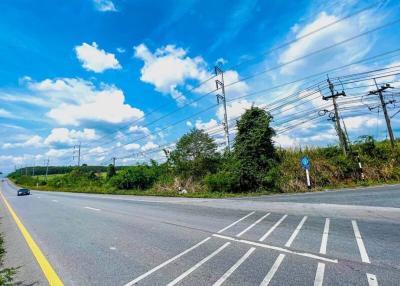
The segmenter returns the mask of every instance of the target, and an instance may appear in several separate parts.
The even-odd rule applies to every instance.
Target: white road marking
[[[300,222],[291,236],[287,242],[286,241],[285,247],[290,247],[296,237],[304,224],[307,219],[307,216],[304,216],[302,220]]]
[[[252,254],[256,248],[252,247],[226,272],[220,277],[218,281],[213,284],[213,286],[219,286],[223,284],[239,266]]]
[[[221,233],[226,230],[230,228],[235,225],[241,221],[254,214],[255,212],[253,211],[236,221],[224,228],[218,231],[217,233]]]
[[[54,202],[58,202],[58,200],[51,200]]]
[[[195,265],[186,271],[169,283],[168,282],[167,286],[172,286],[177,284],[178,283],[194,271],[198,268],[216,255],[220,252],[225,248],[231,244],[230,242],[227,242],[215,251],[208,256],[203,259]]]
[[[361,236],[357,223],[355,220],[352,220],[352,222],[353,228],[357,243],[360,253],[362,262],[366,263],[370,263],[370,261],[366,251],[366,249]]]
[[[320,253],[322,254],[326,254],[327,244],[329,232],[330,223],[330,219],[328,218],[327,217],[325,221],[325,225],[324,227],[322,239],[320,249]]]
[[[278,227],[287,216],[286,213],[285,215],[281,217],[281,219],[274,224],[259,240],[259,241],[263,241]]]
[[[285,257],[285,255],[283,254],[279,254],[279,255],[271,268],[267,274],[262,282],[261,282],[260,286],[265,286],[269,285],[269,284],[279,267]]]
[[[323,284],[324,275],[325,265],[324,263],[319,262],[317,268],[316,274],[314,282],[314,286],[322,286]]]
[[[270,249],[289,254],[297,255],[322,261],[327,262],[334,263],[338,263],[338,259],[332,259],[317,255],[310,253],[296,251],[284,248],[263,243],[257,242],[241,239],[236,238],[218,234],[213,234],[213,237],[216,237],[227,240],[241,243],[245,244],[259,247],[263,248]]]
[[[108,249],[112,250],[116,250],[116,247],[112,246]]]
[[[195,245],[189,248],[175,256],[168,260],[162,263],[149,271],[145,273],[133,280],[124,285],[125,286],[131,286],[135,284],[148,276],[153,273],[160,269],[179,258],[184,255],[188,253],[201,245],[210,239],[212,237],[207,237],[207,238],[203,240]]]
[[[256,225],[259,223],[268,216],[271,214],[269,213],[268,213],[262,217],[252,224],[245,229],[243,231],[236,235],[238,237],[242,236],[245,233],[251,229]]]
[[[372,274],[367,273],[366,275],[367,275],[368,282],[369,286],[378,286],[378,282],[376,276]]]
[[[166,261],[157,266],[145,273],[133,280],[124,285],[125,286],[131,286],[147,277],[153,273],[160,269],[179,258],[193,250],[201,245],[210,239],[211,239],[211,236],[206,238],[200,242],[186,250]],[[255,213],[254,211],[253,211],[236,221],[224,228],[217,232],[220,233],[236,224],[246,218]]]
[[[89,207],[90,206],[86,206],[83,208],[96,211],[100,211],[101,209]]]

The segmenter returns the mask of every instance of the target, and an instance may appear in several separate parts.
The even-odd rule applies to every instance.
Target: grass
[[[16,273],[16,268],[3,268],[3,262],[4,256],[6,252],[4,246],[4,240],[2,235],[0,233],[0,286],[10,286],[15,285],[11,282],[13,282],[13,278]]]

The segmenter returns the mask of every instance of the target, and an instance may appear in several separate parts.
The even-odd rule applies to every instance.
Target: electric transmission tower
[[[73,155],[73,159],[74,161],[76,156],[78,160],[77,163],[78,168],[80,166],[81,154],[81,143],[77,144],[79,145],[74,145]]]
[[[229,129],[227,115],[226,100],[226,96],[224,82],[224,72],[220,67],[216,66],[215,67],[215,74],[216,76],[220,75],[221,76],[221,80],[218,79],[214,82],[216,82],[216,88],[217,90],[221,90],[221,93],[216,95],[218,104],[222,101],[224,112],[223,125],[225,136],[225,142],[226,148],[229,152],[230,150],[230,146]]]

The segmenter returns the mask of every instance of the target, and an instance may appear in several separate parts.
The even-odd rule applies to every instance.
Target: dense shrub
[[[120,189],[145,189],[150,187],[157,181],[158,175],[157,168],[144,165],[141,165],[130,167],[121,171],[116,175],[110,179],[109,183],[113,186]]]

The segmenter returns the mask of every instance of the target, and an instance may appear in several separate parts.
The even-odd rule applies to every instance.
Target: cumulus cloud
[[[45,153],[47,157],[52,157],[59,158],[64,156],[68,154],[68,153],[72,154],[71,150],[69,149],[51,149]]]
[[[109,149],[105,148],[98,146],[99,147],[95,147],[89,150],[89,154],[95,154],[93,155],[100,154],[101,154],[107,151]]]
[[[116,12],[117,10],[114,4],[111,0],[93,0],[93,3],[96,9],[97,10],[103,12]]]
[[[76,56],[82,64],[83,68],[87,70],[96,72],[97,73],[101,73],[108,69],[121,69],[121,66],[116,58],[114,54],[110,53],[98,48],[98,46],[94,41],[91,45],[86,43],[75,47]]]
[[[140,149],[140,145],[135,143],[131,143],[124,146],[125,151],[126,150],[129,151],[136,150]]]
[[[72,125],[77,126],[86,121],[97,122],[104,122],[113,124],[117,124],[132,120],[137,120],[143,118],[144,112],[125,103],[125,97],[122,91],[115,86],[103,84],[99,87],[94,86],[91,82],[80,79],[64,78],[58,79],[47,79],[40,82],[31,81],[27,83],[28,88],[39,93],[38,96],[45,96],[53,102],[53,106],[47,114],[48,117],[63,125]]]
[[[145,63],[141,70],[141,81],[154,85],[156,90],[164,94],[169,94],[179,103],[185,102],[185,98],[182,93],[178,90],[178,87],[183,85],[188,79],[201,80],[207,78],[206,64],[202,57],[198,57],[192,58],[187,56],[187,51],[172,45],[168,45],[158,49],[153,53],[149,50],[145,44],[140,44],[134,48],[136,58],[140,59]]]
[[[73,130],[70,130],[66,128],[54,128],[49,135],[45,140],[44,143],[48,145],[70,145],[75,144],[81,140],[86,140],[84,141],[93,140],[97,138],[97,136],[95,130],[86,128],[82,131],[71,129]]]
[[[154,85],[156,90],[164,94],[168,94],[178,102],[178,104],[182,104],[186,99],[182,90],[187,90],[192,87],[186,83],[191,80],[202,82],[213,76],[208,70],[207,64],[201,56],[193,57],[189,57],[187,51],[174,45],[169,45],[159,48],[155,52],[151,52],[145,44],[140,44],[134,48],[136,58],[140,59],[145,63],[141,70],[141,81]],[[234,97],[238,93],[242,93],[247,91],[248,87],[246,83],[241,82],[226,88],[230,97]],[[226,85],[235,82],[239,80],[239,74],[235,71],[229,70],[224,73]],[[193,91],[199,93],[203,93],[215,90],[215,82],[212,80]]]
[[[150,130],[146,127],[136,125],[129,127],[129,131],[130,133],[139,134],[146,134],[146,135],[150,134]]]
[[[2,148],[5,149],[17,148],[26,147],[40,147],[42,143],[43,138],[41,136],[35,135],[23,142],[11,143],[6,143],[2,145]]]
[[[205,122],[200,121],[202,120],[197,120],[195,124],[196,129],[204,130],[207,131],[213,129],[213,130],[217,129],[216,127],[220,126],[219,125],[217,121],[214,119],[209,120],[211,121]],[[221,125],[220,125],[221,128],[223,126]]]
[[[140,150],[144,151],[148,151],[156,148],[160,146],[152,142],[148,142],[140,148],[142,149]]]

